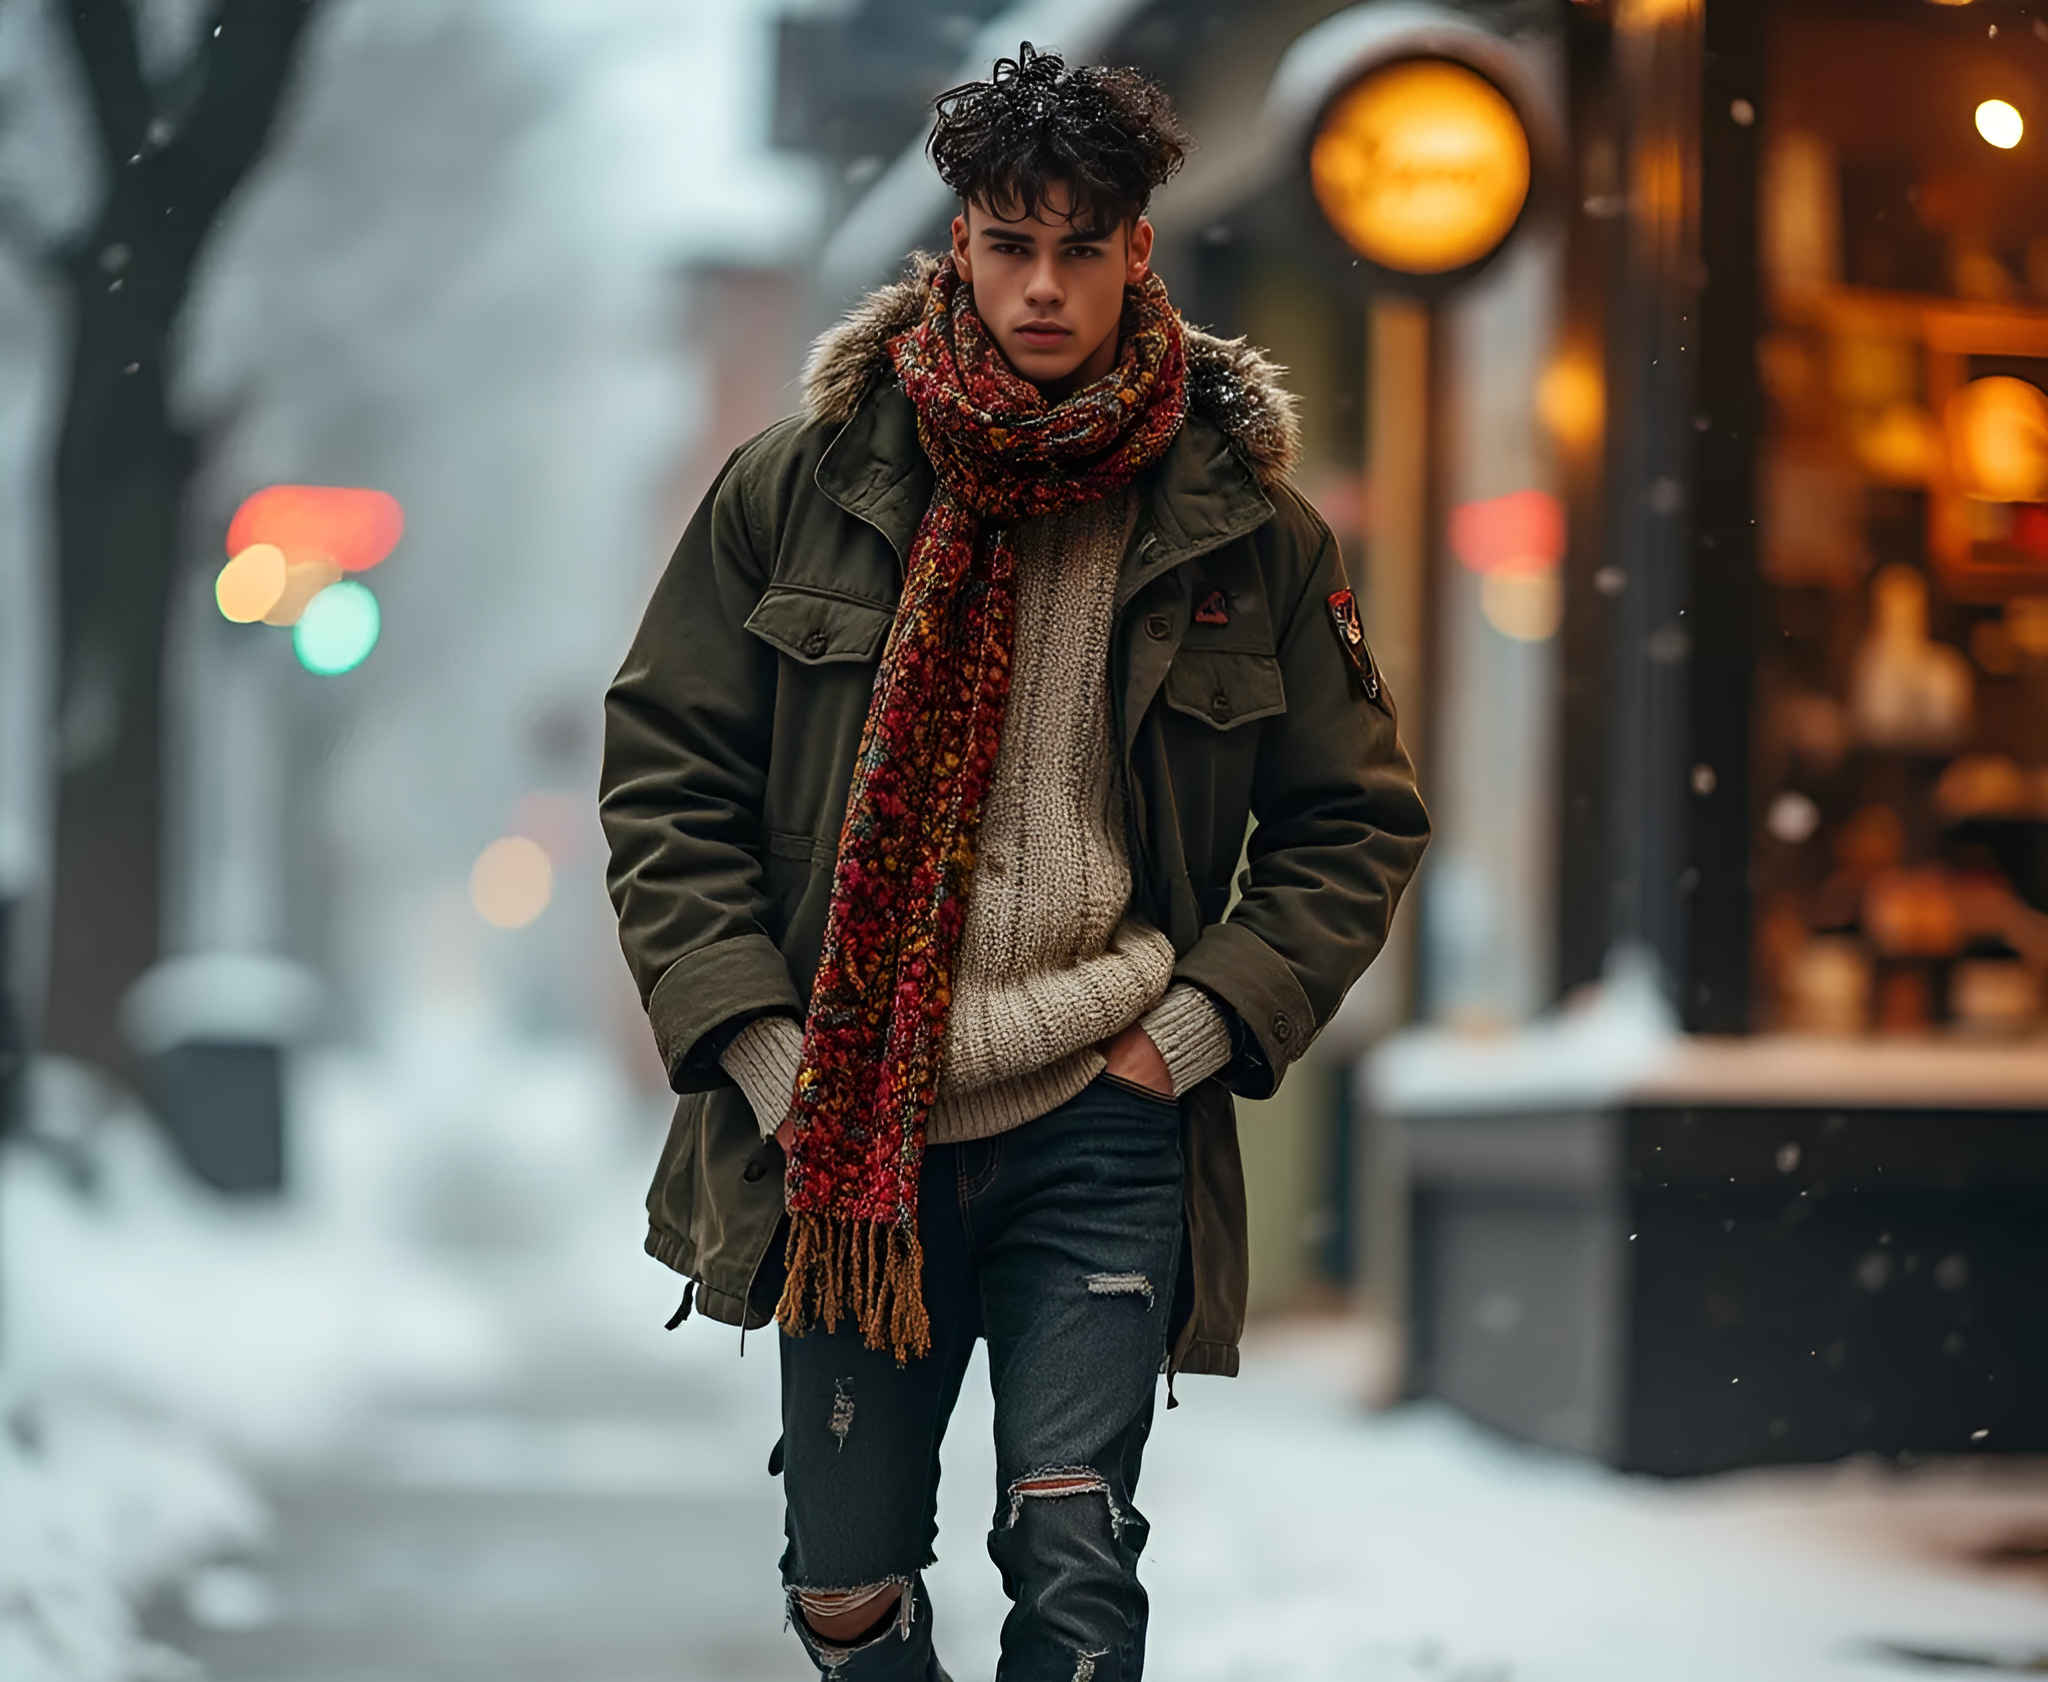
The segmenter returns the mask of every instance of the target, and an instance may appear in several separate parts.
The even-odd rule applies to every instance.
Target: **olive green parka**
[[[919,314],[933,263],[923,258],[821,340],[807,371],[807,414],[774,425],[734,453],[683,535],[608,697],[600,806],[623,945],[679,1102],[650,1192],[648,1252],[695,1282],[695,1305],[714,1318],[752,1326],[772,1314],[770,1254],[782,1222],[783,1158],[717,1060],[734,1031],[765,1012],[802,1017],[820,952],[852,766],[909,550],[934,480],[884,347]],[[1164,459],[1138,481],[1138,518],[1120,571],[1110,660],[1136,910],[1172,940],[1177,975],[1227,1007],[1236,1048],[1230,1066],[1183,1097],[1186,1231],[1172,1351],[1175,1370],[1234,1374],[1247,1290],[1246,1208],[1232,1097],[1270,1095],[1378,952],[1429,834],[1389,697],[1362,642],[1345,637],[1349,587],[1335,540],[1286,479],[1296,451],[1291,402],[1257,351],[1189,330],[1190,415]]]

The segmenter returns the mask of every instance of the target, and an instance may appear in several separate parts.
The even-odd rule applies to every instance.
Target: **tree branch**
[[[210,224],[262,151],[280,107],[299,41],[315,9],[316,0],[225,0],[217,14],[218,29],[206,47],[204,82],[189,115],[165,151],[178,226],[200,233]]]
[[[90,90],[92,108],[109,171],[119,171],[145,144],[155,108],[143,74],[128,0],[71,0],[61,8],[69,27],[76,54]]]

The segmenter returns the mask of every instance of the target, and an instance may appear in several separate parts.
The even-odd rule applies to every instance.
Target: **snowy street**
[[[358,1678],[604,1678],[624,1682],[684,1677],[798,1678],[807,1668],[782,1632],[771,1563],[779,1546],[779,1516],[754,1443],[762,1421],[733,1408],[736,1397],[684,1375],[582,1370],[476,1407],[378,1412],[332,1462],[277,1475],[268,1485],[277,1527],[254,1572],[218,1572],[160,1600],[148,1621],[158,1638],[198,1657],[220,1682],[345,1682]]]
[[[637,1202],[654,1116],[607,1086],[599,1063],[475,1039],[465,1081],[331,1061],[307,1084],[304,1201],[279,1214],[210,1209],[139,1132],[104,1127],[98,1200],[80,1200],[41,1158],[11,1156],[4,1205],[9,1313],[23,1385],[52,1412],[119,1405],[139,1438],[205,1442],[252,1479],[269,1517],[250,1517],[190,1473],[112,1489],[124,1462],[102,1453],[79,1462],[86,1493],[149,1521],[157,1557],[127,1560],[148,1633],[226,1682],[796,1678],[806,1673],[775,1590],[780,1495],[764,1464],[776,1431],[773,1344],[695,1319],[666,1335],[674,1282],[638,1252]],[[1156,1528],[1148,1561],[1157,1674],[1203,1682],[1309,1682],[1431,1678],[1531,1682],[1801,1682],[1923,1674],[1902,1652],[2023,1662],[2048,1647],[2048,1470],[1989,1460],[1903,1472],[1863,1464],[1660,1485],[1500,1442],[1432,1406],[1369,1417],[1353,1404],[1366,1351],[1341,1322],[1295,1320],[1256,1332],[1242,1380],[1189,1382],[1156,1429],[1141,1499]],[[981,1543],[993,1498],[985,1379],[972,1375],[950,1438],[934,1593],[943,1656],[961,1680],[992,1674],[1003,1601]],[[403,1148],[425,1112],[465,1086],[488,1137],[447,1109],[439,1158]],[[488,1155],[497,1164],[491,1202],[450,1206],[445,1187]],[[34,1653],[35,1612],[0,1611],[0,1655]],[[14,1682],[78,1673],[21,1660],[0,1672]]]

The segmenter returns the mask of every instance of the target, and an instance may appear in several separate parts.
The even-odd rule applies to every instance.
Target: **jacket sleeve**
[[[743,627],[765,587],[764,551],[744,495],[743,450],[728,463],[693,518],[657,586],[627,657],[607,695],[599,810],[609,847],[607,886],[619,920],[621,942],[673,1086],[679,1092],[704,1090],[727,1080],[716,1058],[733,1029],[764,1013],[802,1015],[803,1005],[783,956],[763,928],[762,816],[777,673],[776,653]]]
[[[1238,900],[1225,920],[1206,928],[1175,972],[1230,1005],[1241,1025],[1238,1052],[1221,1077],[1246,1098],[1266,1097],[1336,1011],[1346,993],[1384,946],[1396,905],[1419,863],[1429,837],[1429,823],[1383,682],[1368,687],[1339,638],[1329,602],[1349,587],[1335,540],[1314,520],[1320,541],[1304,587],[1285,618],[1277,641],[1288,708],[1265,724],[1251,798],[1254,818]]]

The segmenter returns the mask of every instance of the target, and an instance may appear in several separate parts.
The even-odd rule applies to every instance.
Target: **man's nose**
[[[1034,263],[1027,280],[1025,295],[1028,303],[1037,308],[1056,308],[1063,300],[1063,290],[1055,258],[1050,253],[1039,258]]]

